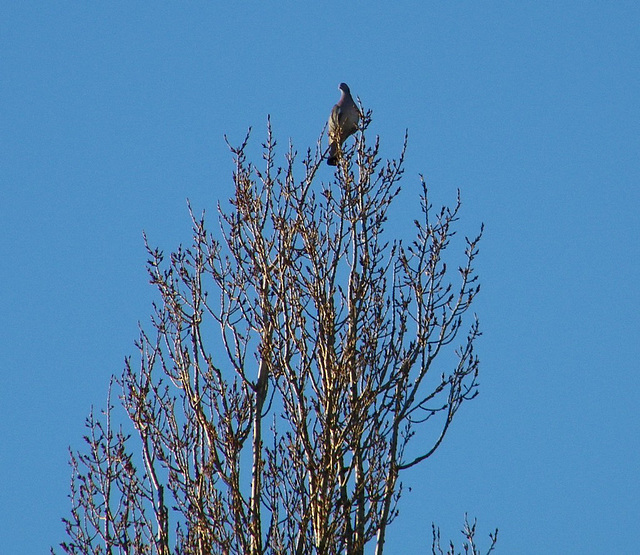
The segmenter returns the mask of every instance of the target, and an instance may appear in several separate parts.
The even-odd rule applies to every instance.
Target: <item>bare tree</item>
[[[472,525],[465,513],[464,525],[461,531],[464,538],[463,547],[465,555],[480,555],[481,552],[475,542],[477,521],[475,519]],[[449,542],[449,546],[446,552],[442,551],[440,530],[432,523],[432,555],[457,555],[456,549],[452,541]],[[493,552],[498,539],[498,528],[494,532],[489,534],[491,542],[489,548],[485,554],[488,555]]]
[[[421,219],[415,221],[415,239],[407,244],[385,232],[388,209],[399,193],[407,139],[398,159],[381,163],[378,137],[372,145],[365,140],[372,113],[363,111],[355,146],[339,152],[338,164],[329,184],[319,178],[323,154],[320,143],[301,160],[290,146],[283,167],[276,167],[276,145],[269,122],[261,169],[246,160],[249,133],[240,147],[233,147],[235,192],[228,210],[219,207],[220,231],[215,237],[192,211],[193,241],[189,248],[178,248],[165,263],[162,252],[148,245],[148,271],[161,296],[152,316],[153,334],[142,330],[137,344],[141,364],[135,370],[129,358],[119,382],[121,401],[135,430],[131,436],[113,428],[111,399],[101,419],[88,418],[87,454],[72,454],[71,517],[64,520],[69,541],[60,545],[68,553],[232,553],[363,554],[366,545],[383,554],[387,529],[398,513],[401,472],[429,458],[441,444],[461,404],[477,395],[478,360],[473,349],[479,330],[475,318],[463,329],[463,320],[480,288],[473,267],[480,235],[467,240],[463,263],[453,275],[443,257],[453,235],[461,201],[434,214],[429,204],[425,182],[421,180]],[[435,432],[432,444],[411,444],[412,437],[428,423]]]

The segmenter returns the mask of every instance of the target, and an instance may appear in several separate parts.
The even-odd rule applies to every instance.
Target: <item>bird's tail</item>
[[[328,165],[332,166],[336,166],[337,164],[337,147],[335,142],[332,142],[330,145],[327,162]]]

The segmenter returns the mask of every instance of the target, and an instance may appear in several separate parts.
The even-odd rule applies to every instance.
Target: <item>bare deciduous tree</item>
[[[178,248],[165,263],[162,252],[148,245],[148,271],[161,296],[152,316],[153,334],[142,330],[139,338],[140,366],[135,370],[129,358],[120,379],[121,401],[136,432],[113,428],[111,397],[102,418],[88,418],[87,453],[72,454],[71,516],[65,520],[68,541],[60,545],[67,553],[276,553],[363,554],[366,545],[383,554],[387,529],[397,515],[401,472],[429,458],[442,442],[460,405],[477,394],[478,361],[473,349],[479,330],[475,318],[463,329],[463,320],[479,289],[473,265],[480,236],[467,240],[463,264],[452,274],[443,257],[453,235],[461,201],[434,214],[422,179],[421,220],[415,222],[415,238],[409,245],[386,234],[387,211],[398,194],[406,144],[397,160],[380,162],[378,138],[369,145],[365,136],[372,114],[364,112],[354,146],[341,152],[331,183],[322,182],[318,176],[323,154],[320,144],[300,161],[290,146],[284,167],[275,167],[276,145],[269,123],[261,169],[246,161],[249,133],[240,147],[233,147],[235,193],[228,211],[219,207],[221,230],[217,238],[207,231],[204,217],[193,216],[193,242],[189,248]],[[410,443],[416,432],[428,423],[436,432],[430,445]]]
[[[475,519],[473,524],[470,523],[466,514],[465,515],[464,525],[461,531],[464,538],[463,548],[465,555],[480,555],[481,552],[475,542],[477,521]],[[432,524],[432,531],[433,535],[432,542],[432,555],[457,555],[455,547],[451,540],[446,552],[442,551],[440,531],[436,526]],[[494,532],[489,534],[491,542],[486,555],[492,553],[497,542],[498,534],[498,528]]]

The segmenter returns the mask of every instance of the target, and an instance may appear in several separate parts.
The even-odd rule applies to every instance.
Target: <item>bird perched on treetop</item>
[[[337,165],[338,143],[342,146],[345,140],[352,134],[356,132],[360,115],[357,107],[351,95],[349,87],[344,83],[340,83],[339,88],[341,92],[341,96],[338,102],[333,107],[331,111],[328,123],[329,149],[328,164],[333,166]]]

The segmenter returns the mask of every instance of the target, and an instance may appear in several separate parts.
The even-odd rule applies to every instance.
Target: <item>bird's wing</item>
[[[328,125],[328,130],[330,141],[335,141],[333,140],[339,139],[339,135],[342,124],[341,120],[343,117],[341,107],[337,104],[333,106],[330,115]]]

